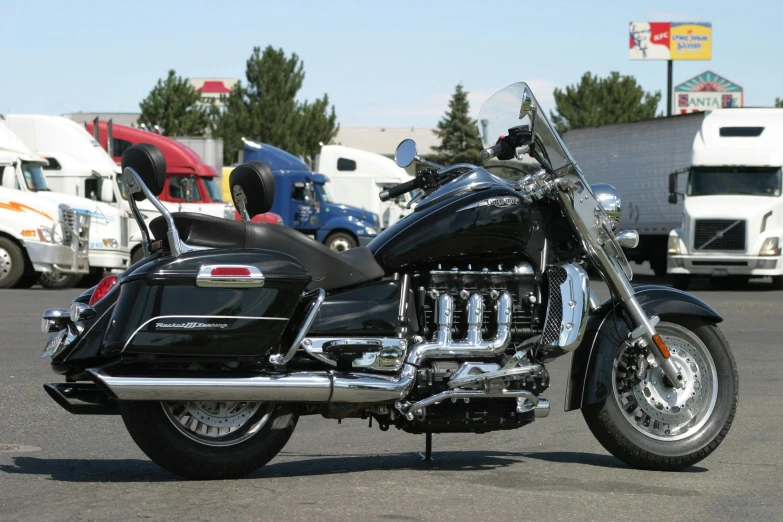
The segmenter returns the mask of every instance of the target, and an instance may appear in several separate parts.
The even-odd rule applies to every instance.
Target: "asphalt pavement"
[[[553,385],[544,395],[553,403],[551,415],[519,430],[481,434],[434,435],[434,463],[422,462],[416,453],[424,447],[424,437],[367,427],[366,421],[348,419],[341,423],[316,417],[302,418],[289,444],[266,466],[246,479],[208,482],[187,482],[157,467],[133,444],[119,417],[74,416],[61,409],[42,391],[43,382],[60,380],[39,357],[47,338],[39,329],[40,313],[47,307],[66,307],[81,290],[51,291],[41,289],[0,291],[0,520],[349,520],[647,520],[686,521],[727,520],[783,520],[783,299],[783,291],[772,291],[767,284],[752,282],[740,291],[720,291],[704,285],[693,291],[726,317],[721,326],[735,353],[740,375],[740,396],[737,418],[726,440],[709,458],[683,472],[669,473],[633,470],[610,455],[592,437],[579,412],[562,412],[568,357],[549,366]],[[634,283],[668,283],[640,275]]]

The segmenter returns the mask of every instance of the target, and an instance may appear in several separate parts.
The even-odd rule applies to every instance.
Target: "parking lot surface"
[[[66,307],[81,290],[51,291],[41,290],[0,290],[0,520],[348,520],[689,520],[782,520],[783,516],[783,292],[770,290],[767,284],[753,282],[741,291],[721,291],[702,286],[693,291],[726,317],[721,326],[735,353],[740,375],[740,400],[735,423],[726,440],[709,458],[679,474],[632,470],[606,452],[593,438],[579,412],[562,412],[568,357],[549,365],[553,386],[544,394],[552,403],[552,414],[521,430],[481,434],[434,435],[434,463],[421,462],[416,452],[423,449],[424,438],[392,430],[384,433],[360,420],[333,421],[315,417],[302,418],[288,446],[268,465],[245,479],[220,482],[187,482],[153,465],[129,438],[119,417],[74,416],[61,409],[43,391],[41,383],[60,380],[39,357],[47,337],[39,331],[40,313],[47,307]],[[633,283],[668,283],[640,275]]]

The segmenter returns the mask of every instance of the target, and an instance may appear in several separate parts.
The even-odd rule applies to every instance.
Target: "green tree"
[[[447,165],[458,163],[468,163],[480,165],[482,161],[480,155],[482,144],[479,134],[476,120],[470,117],[470,108],[468,98],[468,92],[464,90],[462,85],[458,84],[448,105],[448,109],[443,118],[438,122],[435,133],[441,141],[440,145],[434,148],[435,154],[430,156],[431,160]]]
[[[188,79],[176,75],[175,70],[170,70],[165,80],[160,79],[145,99],[140,102],[141,113],[138,122],[149,127],[159,126],[162,130],[163,134],[173,136],[203,136],[208,129],[210,121],[207,107],[199,106],[200,94],[193,88]]]
[[[246,83],[238,82],[226,100],[225,107],[212,109],[213,125],[213,134],[224,140],[224,157],[227,163],[233,162],[242,146],[241,137],[279,147],[293,154],[305,157],[311,164],[320,150],[320,143],[329,144],[336,135],[338,128],[334,106],[330,108],[327,94],[314,102],[300,102],[295,99],[305,78],[304,65],[294,52],[289,58],[283,50],[269,46],[263,50],[256,46],[246,64]]]
[[[778,108],[783,108],[783,98],[776,98],[775,101],[775,107]]]
[[[654,118],[662,94],[659,90],[652,94],[645,92],[633,76],[622,76],[617,72],[612,72],[604,79],[586,72],[578,84],[566,87],[564,91],[555,87],[554,94],[557,112],[550,112],[552,122],[561,133],[567,130],[625,122],[631,122]]]

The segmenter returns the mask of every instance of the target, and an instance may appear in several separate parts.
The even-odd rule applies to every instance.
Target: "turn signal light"
[[[117,284],[118,276],[114,275],[110,275],[101,280],[93,292],[89,302],[89,306],[91,307],[98,302],[104,298],[113,288]]]
[[[670,352],[661,337],[657,334],[653,335],[653,340],[662,355],[665,359],[669,359],[671,355]]]

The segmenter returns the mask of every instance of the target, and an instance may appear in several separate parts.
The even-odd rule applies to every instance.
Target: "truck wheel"
[[[34,272],[28,275],[24,275],[17,283],[14,288],[21,289],[28,289],[35,285],[38,281],[39,276],[40,274]]]
[[[289,440],[297,423],[298,417],[289,407],[272,403],[212,401],[172,402],[129,402],[121,401],[120,408],[123,420],[129,433],[138,446],[152,461],[169,471],[186,479],[207,480],[238,478],[253,472],[274,458]]]
[[[68,289],[73,287],[78,284],[82,277],[82,274],[69,274],[49,272],[47,273],[41,273],[38,280],[43,287],[49,289]]]
[[[19,246],[8,238],[0,237],[0,289],[13,288],[23,278],[25,267],[24,256]]]
[[[326,246],[336,252],[342,252],[356,247],[358,242],[349,234],[341,232],[337,232],[328,236],[325,242]]]
[[[135,264],[136,263],[144,258],[144,250],[142,246],[137,246],[132,253],[131,258],[131,265]]]
[[[688,289],[690,281],[690,276],[685,274],[675,274],[673,278],[673,288],[684,291]]]
[[[656,277],[665,277],[667,274],[667,260],[666,256],[657,255],[650,259],[650,265]]]

